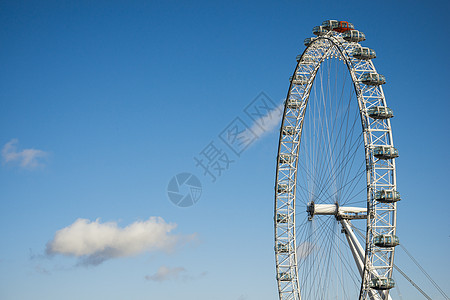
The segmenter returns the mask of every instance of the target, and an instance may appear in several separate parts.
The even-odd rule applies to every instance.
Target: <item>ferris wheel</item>
[[[382,86],[386,82],[385,77],[377,72],[372,61],[376,56],[375,50],[360,45],[366,36],[347,21],[328,20],[313,28],[314,37],[305,39],[306,50],[297,57],[297,63],[286,98],[280,133],[277,159],[274,218],[276,270],[279,295],[279,299],[365,299],[384,300],[391,299],[389,292],[395,285],[393,274],[394,248],[400,243],[396,233],[397,201],[401,200],[396,188],[395,158],[399,155],[394,145],[390,120],[394,113],[387,105]]]

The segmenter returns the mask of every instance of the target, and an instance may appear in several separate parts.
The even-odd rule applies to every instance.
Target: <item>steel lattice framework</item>
[[[348,70],[354,88],[362,129],[361,137],[363,141],[365,157],[365,170],[367,205],[364,209],[348,208],[348,214],[341,213],[345,210],[331,204],[327,207],[311,204],[311,210],[316,210],[316,214],[335,215],[348,241],[349,249],[353,255],[360,273],[360,299],[390,299],[389,289],[374,288],[372,282],[378,278],[392,278],[394,251],[395,247],[377,246],[373,239],[380,236],[396,236],[396,201],[380,201],[380,193],[396,192],[395,155],[388,156],[394,149],[390,118],[375,118],[369,114],[376,107],[387,107],[387,105],[381,84],[371,84],[366,81],[367,74],[378,74],[371,59],[355,58],[354,51],[361,47],[358,42],[344,39],[345,33],[328,30],[311,41],[298,60],[290,85],[285,104],[280,132],[277,161],[275,193],[275,210],[274,214],[276,270],[279,294],[279,299],[302,299],[302,280],[299,276],[299,243],[297,239],[296,212],[298,188],[297,184],[299,168],[298,163],[306,110],[310,101],[310,96],[315,79],[323,63],[331,59],[341,60]],[[354,236],[351,220],[366,218],[365,244],[361,245]],[[386,148],[389,153],[384,157],[378,153]],[[313,297],[303,297],[308,300]],[[330,212],[325,212],[327,208]]]

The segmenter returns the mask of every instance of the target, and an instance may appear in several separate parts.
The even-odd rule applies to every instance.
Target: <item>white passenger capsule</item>
[[[360,42],[365,40],[365,34],[357,30],[348,30],[350,31],[346,31],[343,35],[343,39],[349,42]]]
[[[276,222],[279,223],[288,223],[289,218],[287,214],[279,213],[276,216]]]
[[[277,187],[277,192],[280,193],[286,193],[291,192],[292,188],[293,187],[289,187],[288,184],[278,184]]]
[[[282,272],[278,274],[278,279],[281,281],[291,281],[291,274],[290,276],[289,272]]]
[[[326,34],[329,31],[321,26],[315,26],[313,29],[313,34],[317,36],[321,36]]]
[[[322,22],[322,27],[327,30],[332,30],[338,27],[339,25],[339,21],[335,20],[327,20]]]
[[[288,108],[292,109],[296,109],[300,108],[303,104],[303,101],[294,99],[290,99],[287,104]]]
[[[294,135],[295,133],[295,127],[291,126],[284,126],[282,131],[283,135]]]
[[[393,110],[387,107],[383,106],[376,106],[368,109],[367,112],[370,117],[374,119],[388,119],[394,117]]]
[[[292,155],[288,154],[281,154],[279,159],[280,163],[285,164],[289,164],[293,162],[294,161],[294,157]]]
[[[371,73],[366,73],[362,75],[361,80],[361,82],[367,85],[374,86],[385,84],[386,82],[385,76],[377,73],[369,72]]]
[[[298,85],[302,85],[307,84],[308,80],[308,77],[305,75],[297,75],[293,77],[291,76],[290,75],[289,81],[292,81],[293,84]]]
[[[398,151],[397,149],[389,145],[384,145],[386,146],[376,146],[374,149],[373,153],[376,158],[387,160],[385,159],[391,159],[395,158],[399,156]]]
[[[401,197],[399,192],[394,190],[386,190],[382,189],[384,190],[377,191],[374,196],[376,201],[383,203],[393,203],[401,200]]]
[[[370,288],[377,290],[387,290],[392,288],[395,286],[395,282],[392,278],[382,277],[376,277],[371,280],[369,284]]]
[[[365,47],[358,47],[354,49],[352,53],[352,56],[358,59],[365,60],[373,59],[376,58],[376,52],[372,49]]]
[[[379,247],[385,248],[392,247],[399,245],[399,239],[396,235],[382,234],[381,235],[375,236],[374,239],[374,244]]]
[[[289,248],[290,250],[289,244],[283,243],[278,243],[276,247],[275,246],[275,251],[278,253],[289,253]]]
[[[301,60],[301,64],[304,65],[310,65],[315,63],[315,58],[310,55],[304,55]]]
[[[317,38],[306,38],[304,41],[304,45],[307,46],[308,46]]]

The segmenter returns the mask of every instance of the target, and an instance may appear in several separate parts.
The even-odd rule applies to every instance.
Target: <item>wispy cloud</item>
[[[298,246],[297,251],[297,255],[298,259],[305,259],[314,251],[316,247],[315,244],[305,241]]]
[[[192,276],[187,274],[187,270],[183,267],[176,267],[172,268],[165,266],[161,266],[157,271],[155,274],[145,276],[145,279],[151,281],[161,282],[171,280],[179,280],[186,281],[195,279],[206,275],[206,272],[202,272],[199,276]]]
[[[270,132],[279,126],[283,112],[284,104],[284,102],[273,109],[267,112],[267,114],[254,121],[250,128],[251,131],[261,138],[263,135]]]
[[[36,149],[24,149],[20,151],[17,148],[18,143],[18,139],[13,139],[5,144],[2,150],[2,157],[3,163],[18,163],[20,167],[29,169],[33,169],[38,167],[43,166],[41,159],[47,157],[48,153],[44,151]]]
[[[38,264],[34,266],[34,271],[40,274],[47,275],[51,275],[51,272],[47,269],[41,265],[39,264]]]
[[[170,268],[166,266],[161,266],[157,271],[155,274],[145,276],[145,279],[152,281],[156,281],[159,282],[176,279],[180,279],[181,276],[186,273],[186,269],[182,267],[180,267]]]
[[[170,233],[178,226],[172,223],[166,223],[161,217],[151,217],[145,221],[138,221],[122,228],[115,222],[100,223],[98,219],[94,221],[90,221],[86,219],[78,219],[71,225],[62,229],[57,231],[53,239],[47,243],[46,250],[46,254],[50,256],[57,254],[79,258],[79,265],[98,265],[106,260],[114,258],[132,256],[147,252],[155,252],[159,251],[167,253],[172,252],[179,246],[194,239],[196,235],[175,235]]]
[[[245,141],[253,141],[255,136],[260,139],[265,135],[271,132],[279,126],[283,112],[284,104],[281,104],[270,110],[264,115],[255,120],[250,127],[240,134],[240,138]]]

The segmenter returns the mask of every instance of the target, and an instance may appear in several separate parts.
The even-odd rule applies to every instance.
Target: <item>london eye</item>
[[[373,62],[376,57],[376,51],[362,44],[366,36],[347,21],[328,20],[313,28],[314,36],[304,40],[306,48],[298,57],[285,102],[279,139],[276,173],[274,219],[276,269],[279,299],[390,299],[389,291],[396,285],[393,278],[394,252],[399,242],[396,232],[397,202],[401,198],[397,190],[395,162],[398,152],[394,145],[390,119],[394,116],[393,111],[388,107],[382,86],[386,81],[385,77],[377,71]]]

